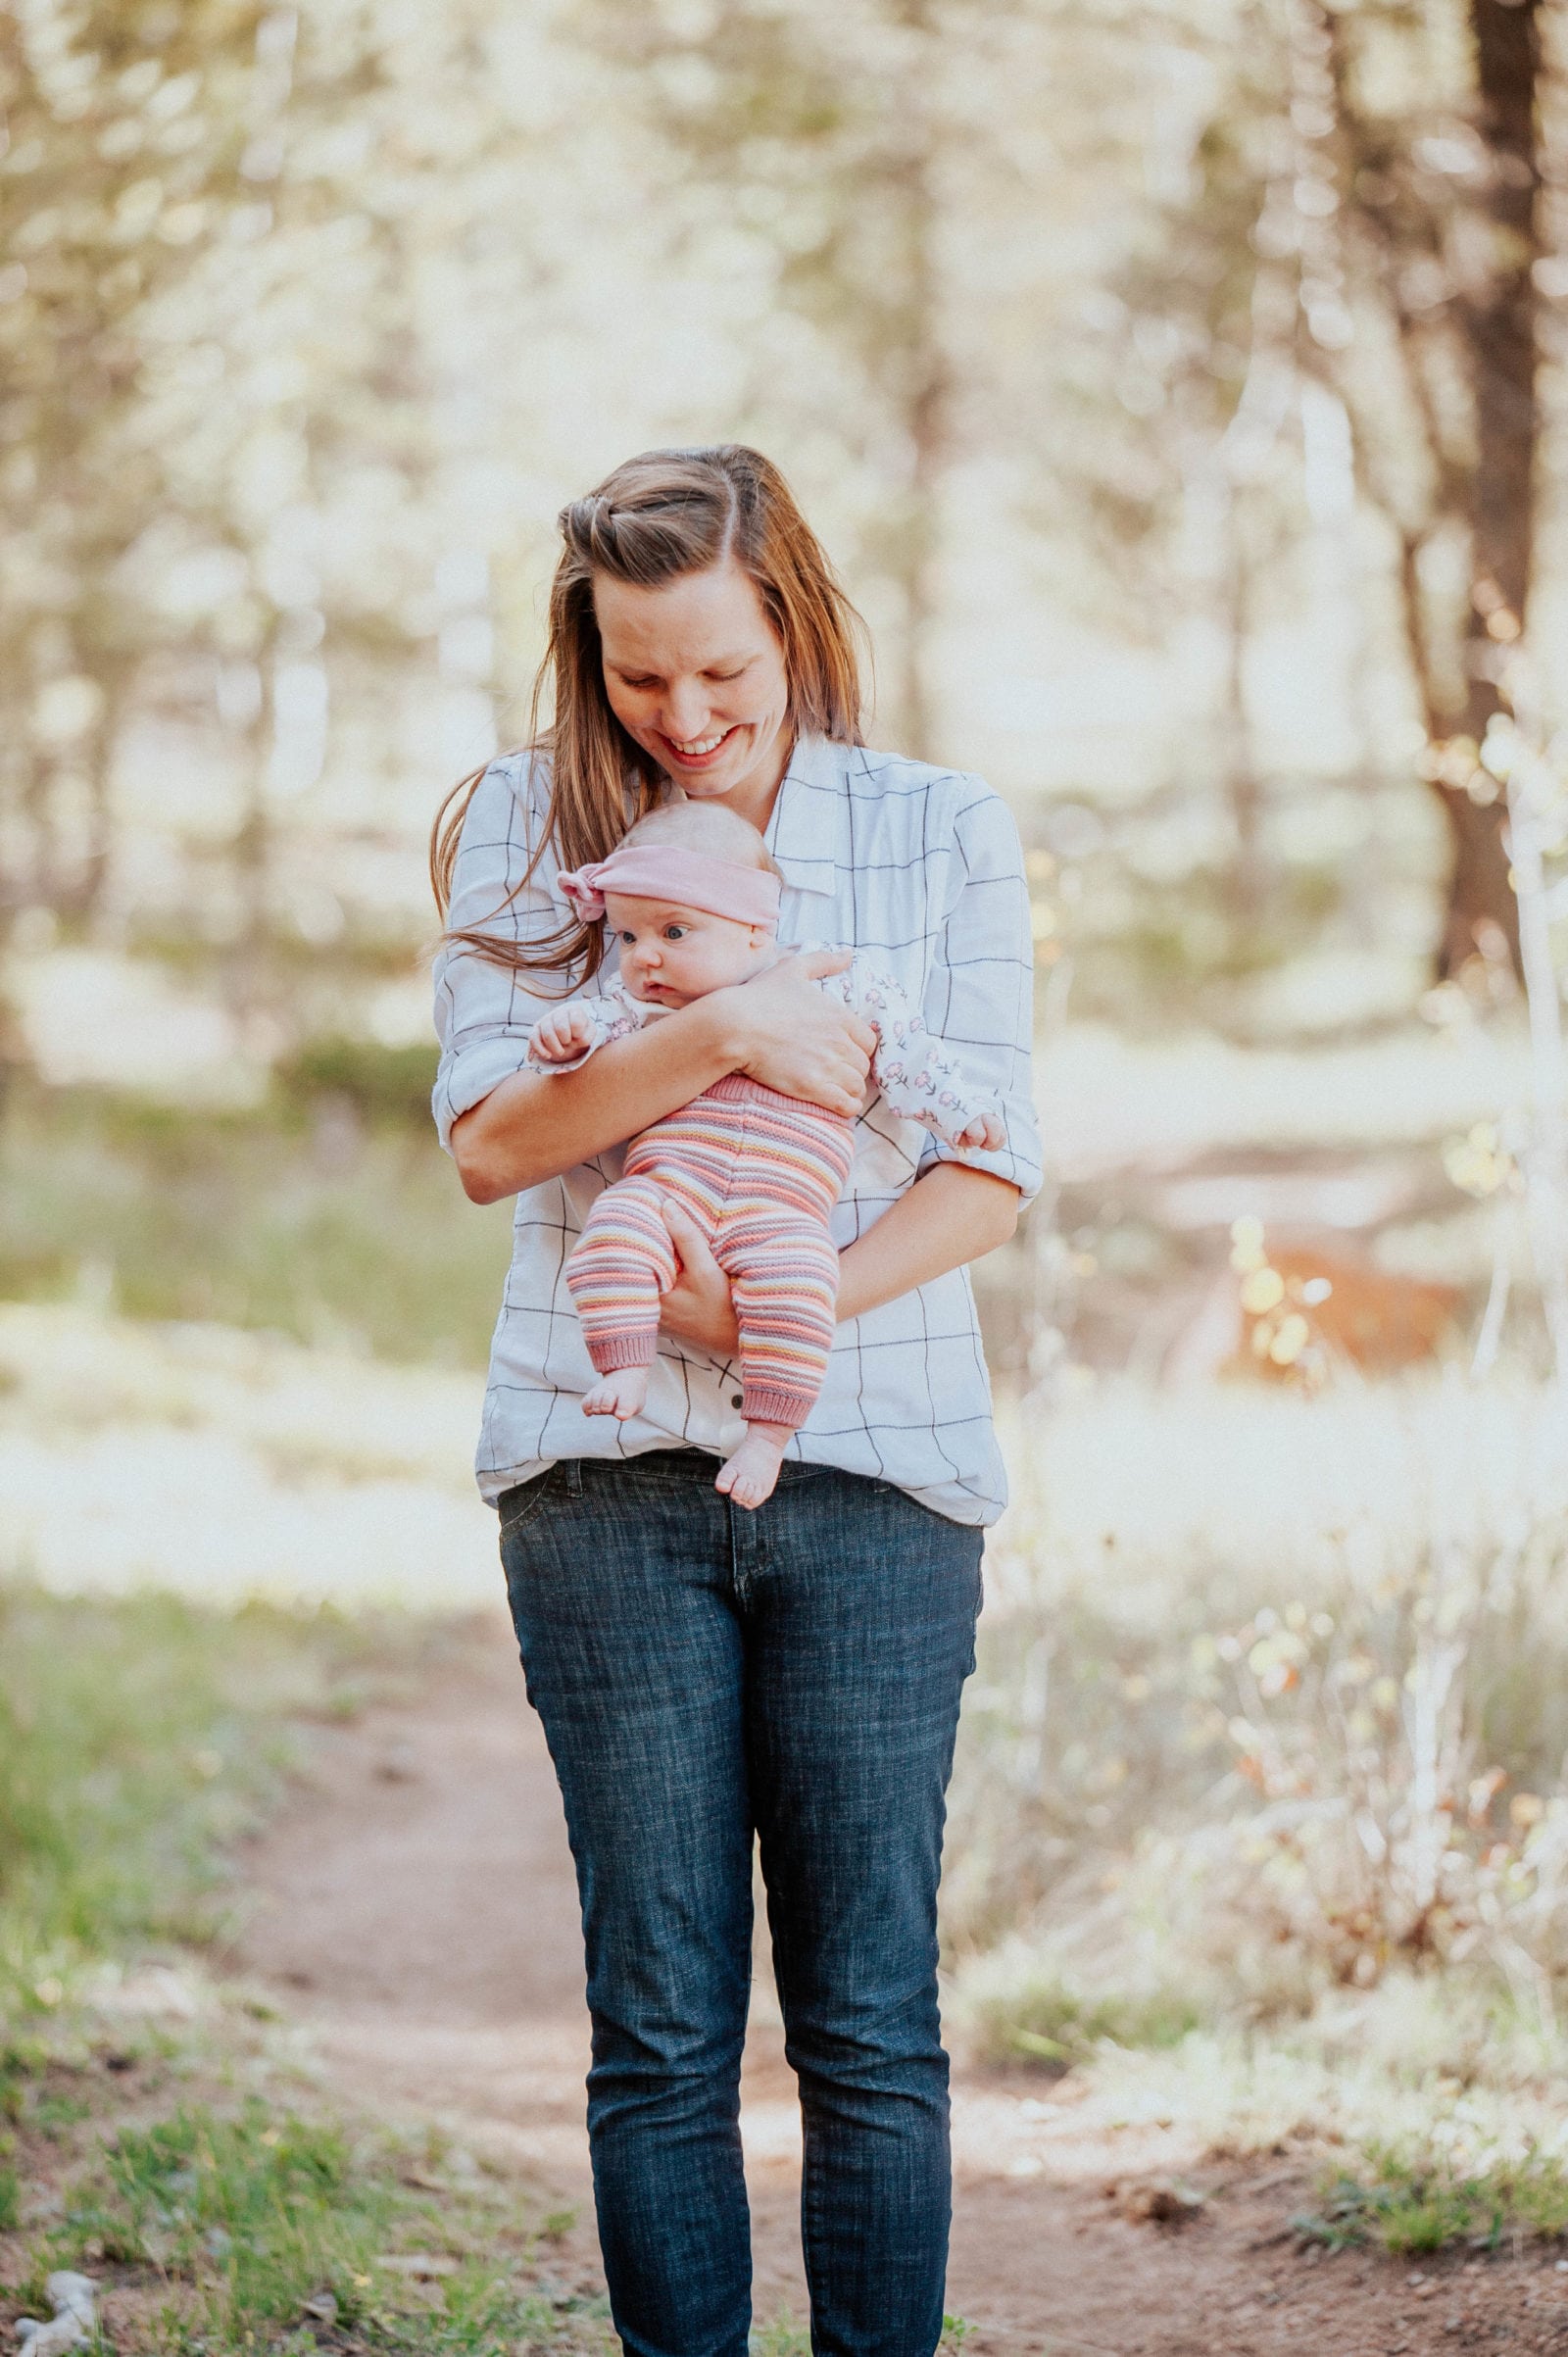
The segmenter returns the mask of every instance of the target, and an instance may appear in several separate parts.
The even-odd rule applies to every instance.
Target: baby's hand
[[[548,1062],[566,1061],[577,1056],[590,1042],[592,1035],[592,1019],[585,1002],[577,1001],[550,1010],[536,1023],[530,1036],[529,1051],[531,1056]]]
[[[956,1143],[960,1147],[991,1152],[1000,1150],[1005,1144],[1005,1129],[1000,1118],[988,1112],[975,1115],[959,1134]]]

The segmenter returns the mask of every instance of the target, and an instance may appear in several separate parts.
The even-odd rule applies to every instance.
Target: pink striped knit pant
[[[850,1169],[853,1134],[848,1120],[732,1074],[636,1138],[627,1150],[625,1176],[596,1201],[565,1270],[592,1365],[602,1373],[654,1360],[661,1296],[674,1283],[678,1262],[660,1209],[662,1199],[677,1203],[698,1225],[729,1280],[740,1334],[744,1418],[795,1428],[807,1420],[820,1389],[835,1325],[838,1260],[826,1224]]]

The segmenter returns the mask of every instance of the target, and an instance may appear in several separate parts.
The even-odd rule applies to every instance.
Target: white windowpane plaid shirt
[[[786,882],[778,937],[786,946],[851,946],[899,980],[978,1089],[998,1100],[1008,1137],[997,1153],[953,1149],[873,1097],[856,1124],[854,1167],[831,1223],[840,1250],[863,1234],[932,1161],[960,1160],[1009,1179],[1028,1201],[1040,1184],[1038,1130],[1029,1083],[1033,966],[1027,897],[1016,831],[1006,808],[979,778],[819,739],[801,739],[776,801],[766,840]],[[564,1457],[624,1456],[680,1445],[727,1454],[741,1440],[739,1369],[662,1336],[644,1413],[625,1422],[582,1415],[580,1400],[594,1379],[563,1270],[596,1196],[622,1173],[619,1148],[518,1196],[513,1259],[494,1339],[476,1472],[488,1500]],[[1005,1492],[968,1272],[958,1268],[838,1328],[821,1396],[787,1455],[889,1482],[954,1521],[987,1525],[1002,1511]],[[476,790],[462,832],[450,924],[520,940],[553,930],[567,912],[552,849],[517,892],[544,818],[547,773],[522,753],[494,762]],[[444,1145],[456,1120],[525,1064],[527,1035],[546,999],[525,977],[451,945],[435,963],[436,1021],[442,1052],[433,1108]],[[613,952],[584,992],[594,995],[616,977]]]

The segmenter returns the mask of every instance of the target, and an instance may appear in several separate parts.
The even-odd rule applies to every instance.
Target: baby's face
[[[762,964],[774,947],[771,928],[640,897],[606,894],[606,912],[612,938],[618,944],[620,976],[634,999],[676,1008],[712,991],[743,982]]]

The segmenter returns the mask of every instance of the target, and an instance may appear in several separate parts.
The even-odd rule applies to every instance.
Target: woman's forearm
[[[859,1240],[840,1254],[839,1321],[857,1317],[998,1248],[1014,1234],[1019,1213],[1019,1191],[1009,1182],[965,1165],[942,1161],[930,1167]]]
[[[517,1072],[453,1124],[450,1146],[466,1192],[474,1203],[491,1203],[559,1175],[630,1137],[701,1093],[736,1067],[741,1055],[722,993],[711,995],[598,1051],[574,1071],[563,1073]]]
[[[466,1190],[475,1202],[491,1202],[561,1174],[641,1131],[732,1072],[743,1072],[787,1096],[798,1096],[851,1119],[861,1109],[874,1035],[866,1023],[816,986],[849,963],[849,951],[818,951],[786,956],[748,983],[721,988],[596,1053],[573,1072],[519,1073],[507,1079],[453,1125],[450,1144]]]

